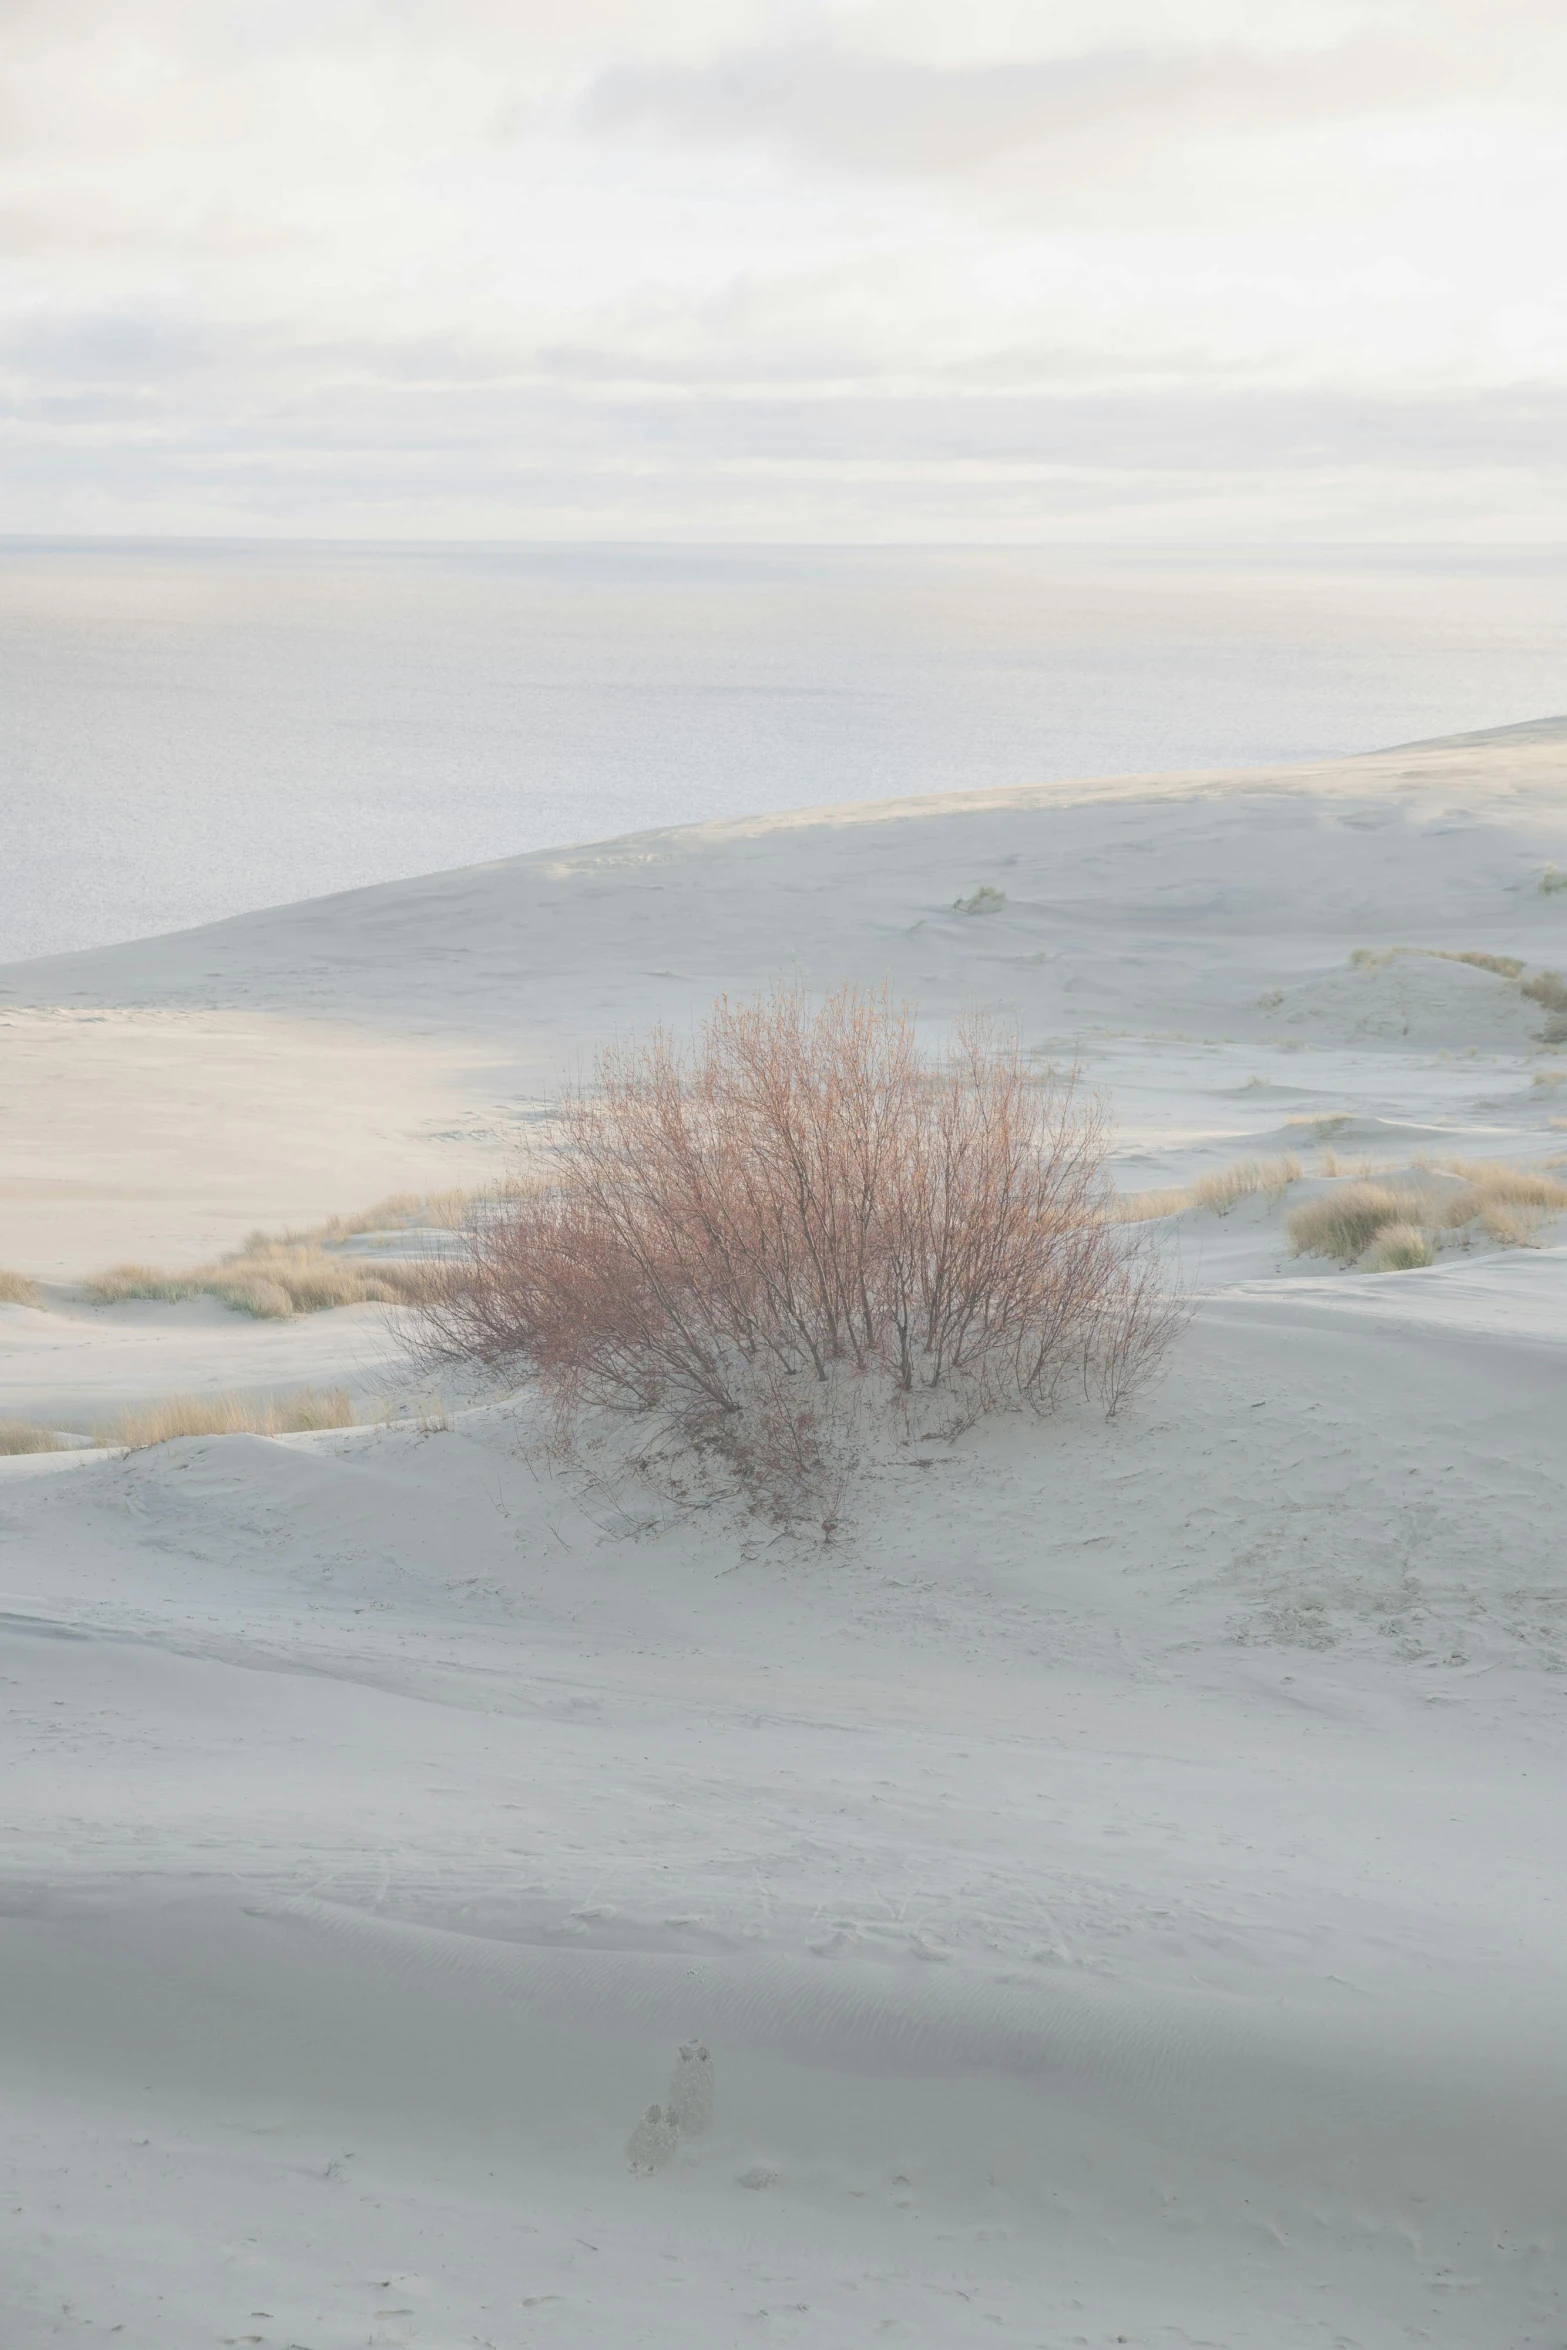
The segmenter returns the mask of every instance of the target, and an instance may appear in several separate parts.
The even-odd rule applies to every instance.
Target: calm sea
[[[240,910],[546,846],[705,817],[1061,776],[1318,757],[1553,713],[1567,707],[1567,550],[1158,554],[1075,550],[452,548],[9,542],[0,553],[0,961],[182,927]]]

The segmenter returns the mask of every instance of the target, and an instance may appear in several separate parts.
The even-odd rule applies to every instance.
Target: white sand
[[[1113,1427],[1082,1410],[878,1468],[833,1549],[763,1542],[723,1515],[635,1522],[636,1494],[583,1492],[542,1465],[526,1401],[459,1414],[452,1428],[188,1442],[138,1456],[0,1459],[5,1788],[0,1954],[7,2121],[1,2340],[196,2345],[857,2345],[1561,2346],[1566,2103],[1567,1229],[1384,1277],[1289,1258],[1277,1214],[1254,1202],[1177,1227],[1200,1310],[1161,1389]],[[1534,885],[1567,851],[1567,731],[1264,777],[1125,783],[710,828],[411,883],[2,976],[4,1099],[23,1114],[33,1195],[5,1195],[0,1262],[68,1275],[125,1250],[191,1260],[230,1234],[482,1167],[595,1035],[797,967],[808,983],[887,974],[937,1021],[971,1000],[1010,1007],[1044,1054],[1079,1053],[1118,1105],[1129,1189],[1316,1137],[1290,1120],[1348,1114],[1334,1147],[1406,1165],[1418,1151],[1567,1157],[1567,1063],[1503,979],[1419,957],[1350,973],[1355,946],[1479,948],[1567,967],[1567,898]],[[267,1326],[204,1305],[86,1310],[51,1291],[47,1311],[0,1307],[0,1412],[66,1415],[171,1386],[391,1381],[386,1319],[373,1308]],[[636,2178],[626,2142],[694,2039],[713,2051],[714,2125]],[[950,911],[981,882],[1006,891],[998,914]],[[236,1133],[250,1066],[266,1110]]]

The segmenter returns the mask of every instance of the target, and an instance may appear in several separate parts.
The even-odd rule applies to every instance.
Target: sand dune
[[[1425,962],[1351,981],[1344,972],[1354,949],[1414,945],[1567,963],[1567,893],[1541,892],[1546,867],[1567,868],[1567,789],[1559,746],[1524,729],[1466,749],[1434,748],[1296,769],[1056,784],[706,825],[536,855],[242,917],[190,933],[0,970],[0,1029],[18,1148],[4,1177],[1,1256],[49,1274],[89,1270],[83,1250],[194,1262],[269,1220],[312,1221],[385,1190],[481,1181],[526,1134],[538,1101],[610,1031],[663,1018],[684,1023],[720,990],[743,991],[793,973],[889,983],[937,1023],[974,1001],[1001,1006],[1041,1050],[1117,1067],[1119,1030],[1182,1030],[1206,1042],[1200,1073],[1137,1054],[1136,1092],[1169,1069],[1186,1106],[1257,1077],[1328,1091],[1337,1107],[1468,1120],[1473,1100],[1439,1072],[1392,1069],[1385,1045],[1528,1054],[1545,1017],[1484,975]],[[982,885],[1003,894],[995,912],[956,912]]]
[[[1563,2334],[1563,1676],[1567,1668],[1567,1222],[1548,1216],[1515,1247],[1474,1226],[1422,1270],[1382,1274],[1289,1253],[1287,1214],[1367,1160],[1418,1188],[1421,1159],[1567,1160],[1567,1047],[1507,975],[1414,952],[1351,964],[1355,948],[1478,951],[1566,969],[1567,775],[1556,721],[1322,768],[1047,788],[695,828],[410,882],[0,975],[6,1100],[26,1146],[0,1197],[0,1263],[71,1278],[127,1248],[188,1264],[246,1230],[497,1167],[536,1134],[539,1103],[601,1034],[776,977],[891,979],[934,1027],[975,1001],[1009,1011],[1042,1061],[1076,1056],[1116,1107],[1122,1187],[1178,1185],[1251,1152],[1301,1160],[1291,1192],[1166,1215],[1196,1310],[1163,1385],[1113,1426],[1081,1407],[873,1461],[833,1546],[774,1541],[720,1508],[681,1515],[626,1475],[596,1485],[551,1463],[527,1395],[310,1436],[0,1458],[5,1778],[0,1994],[9,2132],[2,2230],[14,2339],[196,2345],[866,2345],[1556,2346]],[[0,1416],[86,1417],[158,1388],[348,1383],[366,1406],[398,1381],[395,1326],[374,1306],[263,1324],[205,1302],[91,1309],[66,1287],[0,1310]],[[714,2072],[713,2119],[633,2174],[632,2132],[698,2042]]]

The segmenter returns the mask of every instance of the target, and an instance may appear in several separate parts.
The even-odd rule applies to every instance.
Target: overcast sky
[[[1567,5],[1553,0],[619,0],[0,0],[0,530],[357,536],[894,539],[1567,538]]]

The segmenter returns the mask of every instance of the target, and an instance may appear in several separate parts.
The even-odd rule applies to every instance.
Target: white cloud
[[[1554,407],[1567,366],[1567,281],[1555,253],[1567,199],[1567,18],[1530,0],[971,0],[582,1],[569,12],[520,0],[47,0],[11,0],[0,28],[0,528],[420,532],[976,536],[1212,529],[1562,535],[1567,481]]]

